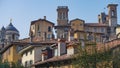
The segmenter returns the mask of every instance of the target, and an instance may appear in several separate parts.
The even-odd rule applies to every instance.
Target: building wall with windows
[[[120,27],[119,25],[116,29],[116,34],[117,38],[120,38]]]
[[[70,21],[71,29],[75,30],[74,31],[78,30],[79,31],[84,31],[84,20],[79,19],[75,19]]]
[[[46,47],[46,45],[42,45],[44,46],[40,45],[36,46],[37,45],[34,45],[26,47],[19,51],[19,54],[23,55],[21,56],[21,60],[24,67],[29,67],[36,62],[43,60],[42,59],[42,49]]]
[[[39,19],[31,22],[30,31],[30,36],[37,37],[38,37],[42,40],[48,40],[53,38],[53,28],[54,24],[51,22],[47,20],[46,19],[46,18],[42,19]]]
[[[101,23],[85,23],[84,20],[78,19],[73,19],[75,20],[71,20],[70,23],[72,31],[73,33],[74,31],[74,39],[87,39],[91,41],[102,42],[104,41],[102,41],[103,39],[102,40],[103,35],[105,38],[107,35],[107,31],[108,25]]]
[[[25,51],[23,55],[22,56],[22,62],[23,66],[28,67],[32,64],[34,63],[34,54],[35,50],[34,49],[30,49],[30,50]]]
[[[85,39],[86,35],[87,34],[83,31],[76,31],[74,34],[74,39]]]
[[[13,45],[5,51],[2,56],[2,61],[5,62],[5,61],[12,62],[20,62],[21,57],[18,53],[17,50],[17,46],[15,45]]]

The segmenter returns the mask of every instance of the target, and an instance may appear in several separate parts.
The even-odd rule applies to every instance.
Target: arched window
[[[65,19],[65,13],[63,13],[63,19]]]
[[[15,40],[15,34],[12,35],[12,40]]]
[[[62,13],[59,13],[59,19],[62,19]]]
[[[111,15],[114,16],[115,16],[115,12],[116,11],[112,10]]]
[[[51,32],[52,31],[50,25],[48,28],[48,32]]]

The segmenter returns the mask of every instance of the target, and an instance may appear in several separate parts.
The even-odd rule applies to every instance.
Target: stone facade
[[[120,38],[120,25],[116,27],[116,38]]]
[[[57,26],[55,26],[56,31],[57,35],[57,38],[63,38],[68,39],[68,35],[67,37],[69,28],[68,21],[68,12],[69,10],[67,6],[58,6],[57,11]]]
[[[51,22],[45,19],[47,18],[45,16],[44,19],[42,19],[36,20],[31,22],[30,29],[30,36],[33,37],[40,37],[38,38],[42,41],[49,40],[53,38],[54,38],[53,29],[54,23]]]

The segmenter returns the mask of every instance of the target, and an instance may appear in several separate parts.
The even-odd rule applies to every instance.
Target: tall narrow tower
[[[63,38],[67,39],[67,35],[69,27],[68,22],[68,12],[69,10],[67,6],[58,6],[57,11],[57,26],[55,26],[57,33],[57,38]]]
[[[57,24],[61,26],[62,26],[68,25],[68,11],[69,11],[67,6],[58,6],[57,11],[58,12],[57,19]]]
[[[109,24],[108,24],[110,28],[110,34],[111,36],[115,36],[116,32],[116,30],[115,30],[117,26],[117,6],[119,5],[115,4],[108,4],[107,9],[108,7],[108,12]]]

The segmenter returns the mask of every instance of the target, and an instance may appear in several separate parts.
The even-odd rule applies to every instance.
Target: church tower
[[[57,26],[55,26],[57,34],[57,38],[63,38],[67,39],[68,37],[67,38],[69,26],[68,23],[68,12],[69,10],[67,6],[58,6],[57,11]]]
[[[116,30],[115,30],[117,26],[117,6],[119,5],[115,4],[108,4],[107,9],[108,7],[108,21],[109,23],[108,24],[110,28],[110,34],[111,38],[113,36],[115,36],[116,32]]]
[[[5,39],[5,34],[6,30],[5,30],[4,26],[3,26],[0,31],[0,45],[4,45]]]
[[[67,6],[58,6],[57,11],[58,12],[57,19],[57,24],[61,26],[69,25],[68,24],[68,12],[69,10]]]

